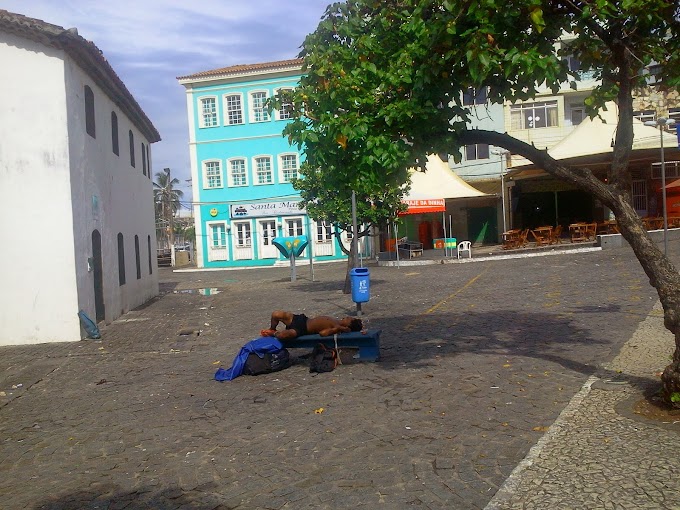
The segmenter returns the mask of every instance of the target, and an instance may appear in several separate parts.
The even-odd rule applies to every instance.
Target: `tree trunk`
[[[621,234],[630,245],[649,279],[651,285],[657,290],[664,312],[664,325],[674,335],[675,345],[672,363],[666,367],[661,377],[663,398],[670,403],[674,400],[680,400],[680,274],[651,238],[647,232],[637,214],[625,196],[619,196],[617,201],[613,204],[613,208]],[[680,401],[673,403],[676,407],[680,407]]]

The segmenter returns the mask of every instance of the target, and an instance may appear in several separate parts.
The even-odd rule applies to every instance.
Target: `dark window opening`
[[[135,167],[135,155],[134,140],[134,136],[131,130],[129,130],[129,136],[130,158],[130,162],[132,167]]]
[[[123,234],[119,232],[117,236],[118,246],[118,263],[119,281],[119,285],[123,286],[126,282],[125,265],[124,242]]]
[[[143,175],[146,176],[147,174],[147,161],[145,155],[146,151],[145,149],[145,145],[142,141],[141,146],[141,155],[143,171]]]
[[[112,149],[113,153],[119,156],[119,138],[118,121],[116,113],[112,111],[111,114],[111,119],[112,141]]]
[[[86,132],[95,139],[96,137],[95,116],[94,95],[92,90],[89,86],[85,85],[84,88],[85,112]]]
[[[464,91],[463,96],[463,105],[482,105],[486,103],[487,97],[487,88],[483,87],[478,89],[471,87]]]
[[[151,245],[151,239],[149,234],[147,238],[148,252],[148,257],[149,275],[153,274],[152,258]]]
[[[141,279],[141,271],[140,252],[139,239],[138,235],[135,235],[134,242],[135,240],[135,247],[136,267],[136,271],[137,279]]]
[[[470,160],[489,159],[489,144],[476,144],[474,145],[469,145],[465,146],[466,154],[466,159]]]

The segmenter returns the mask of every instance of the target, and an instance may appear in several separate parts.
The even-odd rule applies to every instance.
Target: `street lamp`
[[[509,151],[502,149],[491,150],[492,154],[500,155],[501,171],[500,175],[501,179],[501,191],[503,226],[503,232],[507,232],[506,219],[505,191],[504,174],[504,160],[509,152]]]
[[[652,127],[658,127],[660,135],[661,172],[662,182],[662,194],[663,214],[664,236],[663,234],[664,246],[664,254],[668,256],[668,244],[667,239],[668,235],[667,214],[666,184],[665,175],[665,169],[664,148],[663,135],[664,127],[675,125],[675,120],[661,117],[653,121],[648,121],[644,122],[644,125]]]

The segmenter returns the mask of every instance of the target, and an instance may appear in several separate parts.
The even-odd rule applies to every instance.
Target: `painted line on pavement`
[[[486,271],[483,272],[474,277],[470,280],[467,283],[457,290],[441,300],[407,324],[404,329],[409,332],[423,317],[432,313],[449,300],[472,285],[475,281],[481,277]]]

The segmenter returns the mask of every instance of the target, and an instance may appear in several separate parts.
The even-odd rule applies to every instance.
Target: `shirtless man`
[[[363,326],[362,321],[356,318],[348,317],[338,320],[329,316],[320,316],[309,318],[303,314],[295,314],[286,311],[279,310],[272,312],[271,319],[270,329],[261,331],[261,336],[273,336],[279,339],[293,339],[299,336],[318,333],[321,336],[329,336],[339,333],[355,331],[361,331]],[[286,329],[277,331],[276,329],[279,323],[283,323]]]

